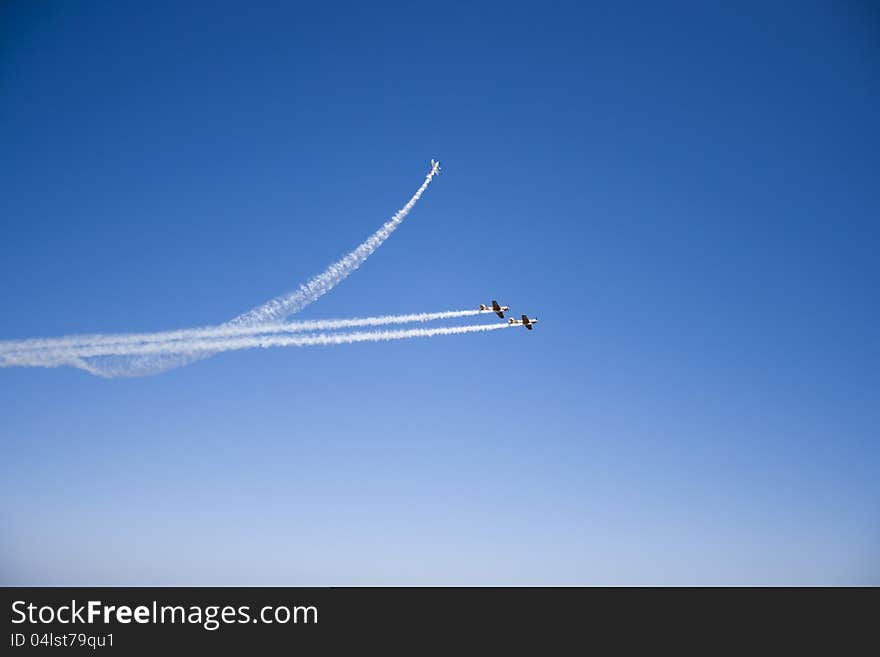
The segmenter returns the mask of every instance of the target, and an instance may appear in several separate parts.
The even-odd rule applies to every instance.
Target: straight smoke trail
[[[0,367],[55,367],[72,365],[89,369],[83,359],[100,356],[139,356],[161,354],[190,355],[208,352],[213,353],[246,349],[297,346],[340,345],[367,342],[379,342],[418,338],[488,332],[509,328],[509,324],[495,323],[448,327],[422,328],[343,333],[323,333],[303,335],[255,335],[208,339],[202,338],[177,341],[126,345],[114,344],[72,347],[52,350],[18,352],[0,355]]]
[[[375,232],[356,248],[290,293],[273,299],[238,316],[225,324],[232,326],[254,326],[262,324],[279,322],[302,309],[331,290],[357,269],[371,254],[375,252],[401,224],[422,196],[435,176],[440,172],[439,162],[432,160],[431,168],[422,184],[406,204]],[[188,364],[210,356],[212,352],[206,351],[197,354],[141,357],[100,357],[87,362],[82,360],[70,364],[97,375],[108,376],[142,376],[154,374]]]
[[[148,333],[75,335],[56,338],[31,339],[0,342],[0,354],[45,350],[56,350],[79,347],[93,347],[107,345],[132,345],[186,340],[234,337],[262,334],[337,330],[350,328],[413,323],[423,323],[440,320],[469,317],[490,313],[490,310],[459,310],[453,311],[432,312],[345,319],[309,320],[279,324],[271,324],[252,326],[238,326],[226,325]]]

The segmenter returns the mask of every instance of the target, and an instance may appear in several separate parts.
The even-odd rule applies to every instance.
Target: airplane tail
[[[484,311],[489,309],[488,308],[485,304],[484,304],[480,304],[480,310]]]

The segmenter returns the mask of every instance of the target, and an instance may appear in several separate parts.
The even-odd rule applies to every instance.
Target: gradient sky
[[[880,358],[877,243],[880,236],[880,14],[866,2],[734,3],[549,3],[19,2],[0,9],[0,339],[189,327],[221,322],[295,286],[359,243],[411,197],[435,156],[445,168],[401,229],[353,276],[298,317],[323,318],[467,308],[494,298],[541,319],[535,330],[348,346],[231,352],[147,379],[106,380],[72,369],[0,369],[0,584],[880,584]]]

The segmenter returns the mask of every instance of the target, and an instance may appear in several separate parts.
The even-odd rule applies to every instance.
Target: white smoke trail
[[[417,203],[433,179],[440,171],[439,162],[431,161],[431,168],[421,186],[405,205],[392,216],[387,222],[355,249],[292,292],[276,298],[230,320],[226,325],[237,326],[252,326],[264,323],[278,322],[299,311],[331,290],[359,267],[399,226]],[[109,376],[124,374],[130,376],[145,376],[188,364],[200,359],[209,357],[212,352],[208,351],[199,354],[143,357],[108,357],[98,358],[76,365],[94,374]]]
[[[239,325],[252,325],[278,321],[299,311],[325,294],[356,270],[396,229],[403,221],[422,196],[432,180],[439,172],[439,162],[432,161],[432,167],[421,186],[406,204],[394,214],[392,218],[355,249],[292,292],[269,301],[231,320],[228,324]]]
[[[344,333],[324,333],[304,335],[255,335],[208,339],[204,338],[176,341],[126,345],[110,344],[17,352],[0,355],[0,367],[46,367],[75,366],[105,376],[113,375],[93,370],[85,359],[100,356],[140,356],[160,354],[187,355],[257,348],[351,344],[363,342],[375,342],[494,331],[510,327],[505,323],[495,323],[449,327],[423,328]],[[115,374],[124,375],[124,371]]]
[[[345,319],[310,320],[278,324],[269,324],[253,326],[241,326],[225,325],[149,333],[113,334],[92,334],[12,341],[0,341],[0,354],[47,349],[56,350],[67,348],[107,345],[128,345],[196,339],[245,336],[260,334],[335,330],[360,327],[413,323],[423,323],[440,320],[469,317],[490,313],[492,310],[457,310],[453,311],[432,312]]]

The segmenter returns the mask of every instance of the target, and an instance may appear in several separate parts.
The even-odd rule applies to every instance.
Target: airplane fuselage
[[[517,320],[513,318],[509,318],[508,321],[510,325],[521,325],[530,330],[532,329],[532,325],[538,323],[538,318],[529,318],[523,314],[522,319]]]
[[[492,305],[488,306],[484,304],[480,304],[480,310],[486,312],[495,312],[499,318],[504,318],[504,312],[509,310],[509,306],[500,306],[497,301],[493,300]]]

